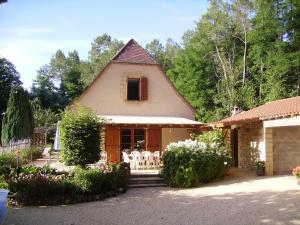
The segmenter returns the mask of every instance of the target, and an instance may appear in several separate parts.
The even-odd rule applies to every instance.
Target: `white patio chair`
[[[128,163],[130,163],[130,161],[129,157],[125,151],[122,152],[123,162]]]
[[[122,153],[123,161],[130,164],[130,168],[133,169],[135,169],[136,165],[136,162],[134,158],[130,159],[130,158],[126,152],[124,150]]]
[[[144,160],[144,164],[145,168],[149,169],[153,168],[154,164],[153,155],[150,151],[145,151],[141,152],[143,153]]]
[[[136,150],[133,150],[130,154],[132,158],[132,161],[133,159],[135,165],[134,167],[135,169],[139,169],[142,168],[141,157],[140,152]]]
[[[160,155],[160,151],[156,151],[153,153],[154,163],[155,167],[160,167],[161,160]]]

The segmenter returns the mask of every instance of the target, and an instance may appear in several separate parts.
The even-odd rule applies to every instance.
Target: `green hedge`
[[[62,116],[61,125],[61,132],[62,154],[63,161],[68,165],[79,165],[84,167],[86,164],[90,164],[95,162],[99,160],[100,156],[100,134],[102,123],[100,119],[95,115],[91,109],[78,106],[76,110],[66,110]]]
[[[221,146],[215,147],[218,145],[208,145],[204,143],[196,141],[188,140],[184,142],[173,143],[168,146],[166,151],[163,156],[164,168],[163,166],[162,175],[169,184],[170,186],[179,187],[191,187],[199,185],[201,183],[206,183],[212,180],[223,177],[227,169],[230,164],[230,159],[227,155],[225,149],[220,147]]]
[[[100,195],[104,196],[107,194],[123,192],[127,190],[128,180],[128,174],[127,167],[122,164],[112,164],[104,170],[96,168],[92,169],[88,168],[84,169],[80,167],[75,168],[74,172],[69,174],[65,173],[58,173],[47,166],[40,168],[32,166],[28,166],[22,167],[18,176],[18,179],[14,181],[12,185],[10,185],[10,190],[14,195],[14,199],[20,204],[30,205],[51,204],[53,199],[57,199],[57,204],[63,204],[62,200],[67,198],[73,202],[78,202],[77,196],[87,196]]]

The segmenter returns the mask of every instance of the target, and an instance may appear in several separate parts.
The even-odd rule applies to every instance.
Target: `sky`
[[[163,44],[169,37],[180,44],[182,36],[187,29],[194,29],[198,20],[207,10],[209,3],[205,0],[8,0],[8,2],[0,5],[0,57],[5,57],[15,65],[17,70],[21,74],[21,79],[25,88],[30,89],[32,83],[36,76],[37,70],[43,65],[49,63],[52,56],[59,48],[66,53],[73,50],[78,50],[81,59],[86,59],[92,42],[97,36],[106,33],[117,39],[127,42],[132,37],[143,46],[155,38],[158,38]]]

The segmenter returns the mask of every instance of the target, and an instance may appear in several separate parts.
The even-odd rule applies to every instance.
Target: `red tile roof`
[[[158,64],[145,49],[142,48],[135,40],[131,39],[128,43],[121,48],[117,54],[113,57],[112,62],[132,63],[152,64]]]
[[[237,123],[253,121],[257,121],[269,119],[274,119],[280,117],[292,116],[300,114],[300,96],[296,96],[298,97],[295,97],[284,99],[274,101],[266,103],[265,104],[247,111],[238,114],[224,119],[219,122],[223,123],[224,125],[228,125]]]

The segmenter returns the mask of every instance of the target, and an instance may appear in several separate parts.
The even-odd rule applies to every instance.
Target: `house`
[[[217,124],[217,127],[221,127],[225,129],[226,139],[227,144],[232,154],[236,166],[240,168],[249,168],[253,167],[255,160],[260,159],[266,161],[266,175],[281,174],[291,173],[292,168],[293,168],[300,164],[300,96],[294,97],[270,102],[245,112],[239,113],[224,119]]]
[[[91,107],[96,113],[107,121],[105,131],[105,149],[108,154],[108,158],[113,162],[117,162],[121,160],[121,152],[126,149],[135,149],[139,147],[149,151],[163,151],[170,142],[188,139],[190,137],[190,133],[200,128],[202,124],[194,120],[195,118],[195,110],[176,89],[159,65],[135,40],[131,39],[110,61],[85,91],[74,101],[73,106],[77,103],[84,106]]]

